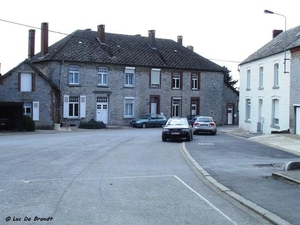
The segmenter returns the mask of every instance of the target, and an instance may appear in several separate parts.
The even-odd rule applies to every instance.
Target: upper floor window
[[[259,89],[262,90],[264,85],[263,82],[264,76],[263,71],[264,73],[263,68],[264,67],[259,67]]]
[[[79,84],[79,66],[70,66],[69,71],[69,84]]]
[[[172,89],[180,89],[181,85],[181,83],[180,74],[178,73],[173,73],[172,76]]]
[[[251,70],[247,70],[247,90],[251,90]]]
[[[151,69],[151,79],[150,77],[151,83],[151,87],[160,87],[160,71],[162,70],[158,69]]]
[[[277,63],[275,64],[274,65],[274,81],[273,88],[279,88],[279,64]]]
[[[35,85],[35,78],[34,74],[30,73],[20,73],[19,76],[19,91],[24,92],[30,92],[34,91]]]
[[[135,70],[135,68],[133,67],[126,67],[125,70],[125,78],[124,76],[125,82],[125,86],[134,86]]]
[[[98,85],[107,85],[108,83],[107,84],[108,76],[108,68],[106,67],[101,67],[99,68],[98,69]]]
[[[198,90],[199,88],[199,75],[197,74],[192,74],[191,86],[192,90]]]

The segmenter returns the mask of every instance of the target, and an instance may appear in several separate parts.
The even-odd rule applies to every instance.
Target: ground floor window
[[[124,117],[126,118],[130,118],[134,117],[134,98],[132,97],[125,97],[124,102]]]
[[[279,124],[279,101],[278,99],[274,99],[273,101],[272,99],[272,125],[278,126]]]
[[[86,114],[86,96],[79,96],[65,95],[64,98],[64,118],[80,118],[78,117],[84,118]]]
[[[33,102],[24,102],[23,107],[23,114],[31,117],[34,121],[38,121],[39,119],[39,102],[35,101]]]
[[[180,117],[182,115],[181,104],[181,98],[173,98],[172,101],[172,116],[175,117]]]
[[[246,108],[245,113],[245,120],[246,122],[250,122],[251,120],[251,99],[246,99],[246,105],[245,110]]]

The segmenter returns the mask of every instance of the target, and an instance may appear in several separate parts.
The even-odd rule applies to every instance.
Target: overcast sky
[[[1,73],[4,74],[27,58],[28,52],[28,29],[36,28],[36,38],[35,53],[40,52],[40,31],[41,23],[48,22],[50,31],[54,31],[69,34],[78,29],[85,29],[89,28],[96,31],[99,24],[105,24],[105,32],[123,34],[148,36],[148,30],[155,30],[157,38],[164,38],[176,41],[178,35],[183,36],[183,46],[193,45],[195,52],[212,61],[231,70],[231,74],[235,79],[239,79],[238,64],[255,51],[271,40],[273,29],[284,29],[284,17],[276,15],[264,14],[264,10],[267,9],[286,16],[287,20],[287,29],[300,25],[299,14],[299,0],[219,0],[153,0],[149,1],[137,0],[111,0],[107,1],[95,0],[54,0],[50,1],[34,0],[11,0],[1,3],[0,12],[0,53]],[[49,32],[49,46],[66,36],[61,34]]]

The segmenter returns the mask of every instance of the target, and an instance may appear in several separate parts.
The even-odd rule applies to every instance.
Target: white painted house
[[[252,54],[240,64],[240,89],[239,112],[239,127],[251,133],[259,133],[268,134],[276,132],[288,132],[300,134],[300,54],[296,54],[300,51],[300,25],[285,32],[273,31],[273,39],[257,51]],[[284,39],[286,43],[284,46]]]

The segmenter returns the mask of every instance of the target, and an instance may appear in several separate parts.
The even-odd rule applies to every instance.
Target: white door
[[[96,111],[97,115],[97,121],[101,121],[106,124],[108,123],[108,99],[109,98],[105,97],[98,96],[97,99]]]
[[[295,123],[296,134],[299,135],[300,135],[300,107],[296,107],[296,113],[295,117],[296,125]]]
[[[232,125],[233,123],[233,107],[232,106],[228,106],[227,111],[227,117],[228,125]]]

